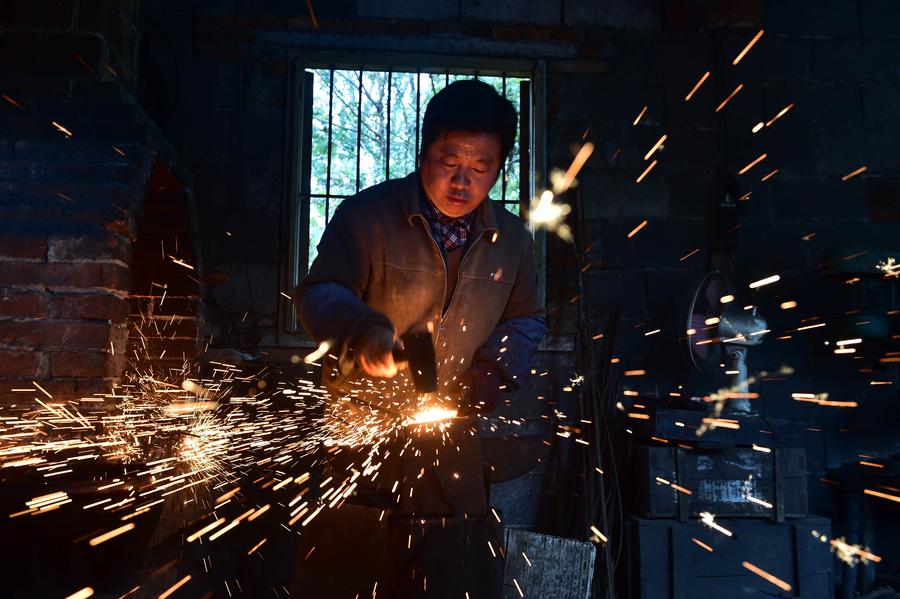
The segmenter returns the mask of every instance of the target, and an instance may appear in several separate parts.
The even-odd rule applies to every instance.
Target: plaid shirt
[[[424,197],[421,206],[423,214],[429,223],[433,237],[441,248],[447,251],[466,245],[474,224],[476,213],[475,209],[462,217],[450,217],[440,212],[427,197]]]

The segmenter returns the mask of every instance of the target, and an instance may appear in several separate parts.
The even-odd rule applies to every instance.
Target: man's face
[[[458,217],[468,214],[484,201],[497,179],[500,167],[500,140],[495,134],[460,131],[449,131],[433,142],[423,154],[420,167],[422,182],[428,197],[439,211],[450,217]]]

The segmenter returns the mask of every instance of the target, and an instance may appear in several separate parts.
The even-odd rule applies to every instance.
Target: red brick
[[[86,352],[59,351],[50,353],[50,372],[53,377],[101,378],[118,376],[122,373],[119,368],[125,361],[117,360],[110,354],[103,352]]]
[[[0,349],[0,376],[10,376],[26,378],[38,378],[41,374],[41,359],[42,355],[40,352],[36,352],[13,350],[4,350]]]
[[[0,322],[0,345],[43,349],[50,348],[74,348],[107,349],[110,338],[111,328],[107,323],[93,322],[83,322],[65,323],[56,321],[38,320],[9,320]]]
[[[8,289],[0,290],[0,318],[39,318],[46,317],[49,311],[49,296],[46,294],[26,292],[20,293]]]
[[[159,359],[165,350],[165,358],[181,359],[183,357],[189,360],[193,360],[199,354],[197,340],[193,338],[178,338],[172,339],[151,337],[144,340],[133,339],[129,340],[129,355],[133,355],[132,350],[137,350],[138,355],[152,360]]]
[[[22,259],[45,260],[47,252],[47,239],[41,235],[4,235],[0,237],[0,257]]]
[[[127,320],[130,310],[128,301],[112,294],[80,294],[78,295],[58,295],[53,298],[52,309],[52,317],[58,319],[72,319],[95,320],[122,322]]]
[[[110,259],[117,259],[126,263],[130,262],[130,256],[131,242],[124,238],[116,235],[94,236],[87,235],[74,237],[51,237],[48,241],[47,259],[51,262],[65,262],[81,260]]]
[[[24,375],[0,382],[0,393],[12,388],[29,388],[34,380],[51,395],[53,399],[62,401],[71,400],[76,401],[81,398],[105,394],[110,392],[112,382],[108,377],[74,378],[43,378]],[[0,402],[21,404],[25,398],[31,404],[31,395],[24,393],[12,393],[1,396]],[[86,409],[95,409],[103,404],[97,403],[88,403]],[[38,390],[39,397],[46,398]],[[42,376],[48,377],[49,371]],[[45,356],[49,362],[49,356]]]
[[[9,285],[39,285],[47,287],[74,287],[83,288],[100,287],[127,291],[130,286],[130,272],[127,267],[115,264],[86,262],[82,263],[57,263],[49,264],[16,262],[0,262],[0,280]]]
[[[150,336],[162,336],[172,338],[189,338],[196,339],[198,336],[199,327],[197,319],[192,317],[174,316],[157,316],[142,319],[137,318],[134,324],[145,337]]]

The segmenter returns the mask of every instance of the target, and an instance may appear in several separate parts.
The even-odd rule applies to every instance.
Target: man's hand
[[[396,375],[398,371],[398,367],[393,358],[393,350],[399,339],[395,331],[379,324],[371,326],[361,335],[354,348],[356,365],[369,375],[375,377],[390,378]]]
[[[485,414],[495,410],[500,401],[501,395],[500,387],[504,383],[498,369],[485,362],[476,362],[462,376],[461,385],[465,394],[459,414]]]

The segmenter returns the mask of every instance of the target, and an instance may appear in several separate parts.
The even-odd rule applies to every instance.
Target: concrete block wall
[[[736,181],[740,190],[753,193],[740,207],[739,226],[730,236],[740,286],[767,274],[781,274],[782,282],[770,292],[747,295],[766,313],[773,331],[796,327],[798,318],[852,309],[817,273],[824,249],[852,241],[887,245],[898,237],[896,194],[900,173],[897,150],[900,32],[893,26],[900,6],[881,0],[775,2],[771,0],[589,3],[578,0],[479,2],[373,2],[366,0],[314,3],[315,23],[302,4],[274,0],[243,6],[209,0],[174,3],[144,2],[141,100],[194,170],[206,265],[216,282],[212,292],[217,344],[255,353],[274,351],[278,345],[279,275],[284,243],[278,239],[286,187],[285,106],[290,50],[357,52],[362,60],[373,51],[541,59],[547,65],[547,149],[549,166],[564,168],[572,159],[572,144],[588,138],[598,146],[570,197],[582,219],[581,256],[553,237],[548,241],[547,272],[551,331],[558,335],[580,335],[572,300],[579,291],[577,275],[583,266],[596,317],[618,307],[622,320],[617,350],[621,368],[646,368],[649,374],[631,385],[645,395],[663,397],[683,384],[701,394],[715,389],[720,382],[696,377],[682,360],[677,343],[683,299],[708,268],[707,213],[711,197],[720,192],[715,170],[720,166],[734,173],[764,151],[769,158]],[[789,359],[799,371],[791,380],[767,382],[757,407],[770,416],[819,421],[823,433],[810,432],[809,447],[814,478],[853,455],[854,436],[837,432],[846,413],[828,412],[790,401],[790,392],[812,389],[864,400],[853,417],[892,425],[896,418],[884,407],[897,393],[891,387],[871,388],[854,361],[836,361],[816,334],[778,342],[774,335],[750,354],[750,370],[775,369]],[[541,359],[562,382],[578,368],[573,355],[551,354]],[[656,167],[640,185],[634,181],[645,167],[644,154],[662,134],[669,135]],[[750,129],[793,101],[795,108],[760,134]],[[730,61],[761,27],[764,37],[735,68]],[[718,116],[713,109],[741,82],[745,87]],[[689,103],[683,99],[705,71],[713,73]],[[785,299],[798,299],[803,312],[779,309]],[[868,172],[844,183],[840,178],[863,164]],[[626,235],[646,218],[648,225],[631,239]],[[760,178],[777,167],[780,171],[765,183]],[[647,338],[644,333],[658,327],[664,332]],[[645,105],[648,109],[637,125],[632,124]]]

